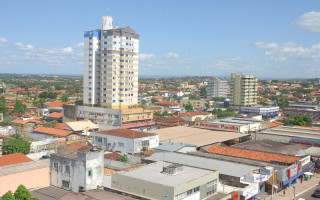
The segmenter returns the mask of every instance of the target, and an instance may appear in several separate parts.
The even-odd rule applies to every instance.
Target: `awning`
[[[284,181],[283,185],[287,185],[289,183],[293,181],[303,174],[305,172],[312,170],[312,168],[316,165],[314,164],[311,165],[305,169],[299,172],[298,174],[291,178],[286,181]]]

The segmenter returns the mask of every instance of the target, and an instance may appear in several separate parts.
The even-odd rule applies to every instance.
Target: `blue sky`
[[[294,0],[272,1],[205,0],[199,1],[178,0],[158,1],[143,0],[135,1],[89,1],[75,0],[61,1],[38,0],[22,1],[13,0],[7,1],[2,0],[0,4],[0,67],[1,73],[20,73],[37,74],[41,73],[60,74],[83,74],[83,31],[101,28],[101,16],[108,14],[114,18],[114,23],[120,27],[131,26],[140,36],[140,54],[139,75],[169,75],[190,76],[195,75],[228,76],[233,72],[241,72],[259,77],[280,78],[309,78],[320,77],[320,1],[298,1]]]

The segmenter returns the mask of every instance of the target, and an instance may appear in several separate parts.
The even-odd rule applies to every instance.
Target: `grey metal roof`
[[[166,142],[168,143],[164,143],[159,146],[156,148],[155,148],[156,150],[171,151],[176,151],[184,147],[196,147],[196,145],[181,143]]]
[[[173,175],[162,173],[163,169],[164,166],[168,166],[172,164],[171,163],[159,161],[160,162],[153,163],[139,168],[122,173],[121,174],[121,175],[138,179],[144,180],[150,182],[157,183],[163,185],[174,187],[195,180],[199,178],[213,173],[218,173],[214,171],[196,168],[195,167],[183,166],[183,172]]]
[[[6,176],[12,174],[20,173],[22,172],[29,171],[42,168],[49,167],[50,165],[50,161],[49,159],[45,159],[45,160],[34,161],[22,163],[9,165],[3,166],[0,167],[0,177],[2,176]]]
[[[211,170],[215,170],[219,171],[220,174],[232,176],[240,178],[256,169],[257,169],[261,168],[258,166],[241,164],[237,163],[219,160],[210,158],[206,158],[197,156],[188,155],[180,153],[170,152],[158,152],[160,153],[155,153],[149,157],[145,158],[145,160],[160,161],[164,160],[164,161],[168,162],[177,163],[185,165],[191,166],[208,169]]]

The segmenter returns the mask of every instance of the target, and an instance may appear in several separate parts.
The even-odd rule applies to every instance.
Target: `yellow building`
[[[253,76],[238,74],[231,74],[230,81],[230,101],[232,105],[237,106],[248,106],[248,107],[257,105],[257,98],[258,80]]]

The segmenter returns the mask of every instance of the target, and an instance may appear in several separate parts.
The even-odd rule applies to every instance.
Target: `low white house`
[[[141,151],[145,151],[159,146],[159,138],[158,134],[142,132],[139,132],[127,129],[123,129],[119,129],[107,130],[96,132],[92,132],[91,135],[95,137],[95,143],[98,145],[104,146],[108,152],[109,151],[118,152],[132,154],[136,153],[140,153]]]

